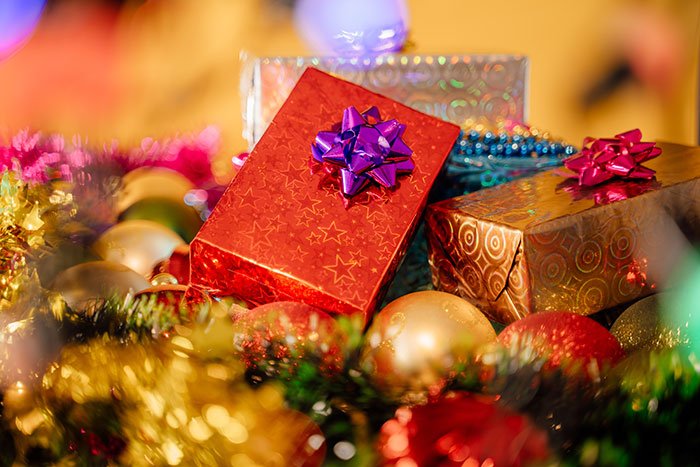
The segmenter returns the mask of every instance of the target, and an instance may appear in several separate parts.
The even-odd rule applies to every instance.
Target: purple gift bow
[[[584,139],[584,146],[579,154],[572,156],[564,161],[565,167],[574,173],[556,171],[561,175],[571,178],[577,178],[580,186],[593,186],[604,182],[616,176],[623,178],[636,178],[649,180],[654,177],[655,171],[641,165],[644,162],[660,155],[662,151],[652,142],[641,142],[642,133],[638,128],[617,135],[613,138],[605,138],[595,139],[588,137]]]
[[[382,121],[377,107],[372,107],[363,113],[359,112],[351,105],[344,110],[342,122],[333,126],[336,131],[319,131],[312,146],[312,154],[315,161],[340,167],[341,191],[345,196],[352,196],[358,193],[372,180],[389,189],[397,184],[396,179],[397,175],[412,172],[416,165],[410,159],[413,152],[402,139],[406,126],[395,120]],[[377,123],[370,123],[371,118]]]

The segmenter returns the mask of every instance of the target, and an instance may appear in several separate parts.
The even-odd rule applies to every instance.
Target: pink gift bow
[[[570,157],[564,161],[565,167],[574,173],[556,171],[561,175],[571,178],[577,178],[580,186],[593,186],[604,182],[616,176],[624,178],[636,178],[649,180],[654,178],[655,171],[641,165],[644,162],[660,155],[662,151],[652,142],[641,142],[642,133],[638,128],[617,135],[613,138],[605,138],[595,139],[588,137],[584,139],[583,148],[580,153]]]

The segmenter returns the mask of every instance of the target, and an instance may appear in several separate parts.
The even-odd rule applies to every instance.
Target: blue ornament
[[[297,0],[294,12],[294,21],[297,32],[311,49],[316,53],[322,55],[360,56],[399,51],[407,41],[409,17],[407,1],[401,0]]]
[[[28,39],[38,23],[44,8],[46,0],[0,0],[0,60],[3,60],[11,55],[21,48]]]

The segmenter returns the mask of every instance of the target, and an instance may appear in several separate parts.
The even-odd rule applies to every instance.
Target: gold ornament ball
[[[628,355],[640,350],[652,350],[663,349],[686,343],[687,339],[682,333],[680,328],[671,328],[666,326],[661,322],[660,303],[663,299],[664,294],[656,294],[640,300],[629,307],[619,316],[610,329],[611,334],[619,341],[623,349]]]
[[[167,273],[158,273],[153,276],[150,281],[152,286],[171,285],[179,285],[177,278],[171,274]]]
[[[369,373],[373,381],[391,397],[400,397],[408,392],[423,392],[443,383],[456,363],[470,361],[482,346],[496,341],[496,334],[490,322],[474,305],[455,295],[436,291],[422,291],[409,294],[393,301],[378,313],[365,336],[361,359],[362,368]]]
[[[120,213],[139,201],[152,197],[166,198],[184,203],[184,197],[191,190],[196,188],[192,182],[181,174],[172,170],[164,168],[141,167],[126,174],[122,180],[123,185],[117,200],[117,211]]]
[[[82,310],[92,301],[96,299],[105,299],[117,295],[124,296],[129,293],[133,294],[150,287],[149,282],[137,273],[122,264],[106,261],[95,261],[77,265],[63,271],[54,279],[51,289],[59,293],[70,307],[75,310]]]
[[[94,244],[93,249],[102,259],[123,264],[145,277],[149,277],[153,269],[160,261],[169,258],[175,248],[185,243],[181,237],[171,230],[156,222],[145,220],[128,220],[114,226],[102,234]]]

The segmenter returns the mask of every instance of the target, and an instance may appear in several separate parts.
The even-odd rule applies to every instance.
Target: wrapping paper
[[[362,313],[369,318],[394,274],[424,208],[429,191],[460,131],[458,127],[418,112],[389,99],[314,69],[308,69],[303,76],[225,193],[191,245],[191,286],[209,289],[215,295],[235,295],[254,305],[281,300],[298,300],[333,313]],[[349,105],[363,110],[376,105],[384,119],[396,119],[407,127],[402,139],[412,150],[415,167],[411,174],[400,176],[396,188],[374,187],[348,199],[319,172],[314,171],[311,148],[317,133],[338,121]]]
[[[484,118],[491,121],[501,119],[524,122],[527,116],[527,101],[529,62],[528,57],[501,55],[412,55],[393,54],[370,58],[310,57],[280,57],[255,59],[245,69],[240,83],[243,101],[244,136],[253,148],[291,91],[297,80],[307,67],[315,67],[379,93],[427,114],[462,126],[469,119]]]
[[[426,211],[426,226],[433,283],[436,288],[460,295],[476,304],[493,320],[506,324],[536,311],[557,310],[588,314],[646,295],[667,285],[672,266],[668,262],[668,253],[677,247],[679,229],[694,240],[700,233],[700,148],[663,143],[661,156],[644,164],[657,172],[655,179],[640,181],[612,181],[593,187],[579,187],[577,182],[549,171],[464,196],[430,205]]]

